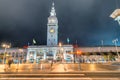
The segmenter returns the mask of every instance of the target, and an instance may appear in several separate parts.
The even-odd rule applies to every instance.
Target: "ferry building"
[[[50,12],[50,16],[48,17],[47,30],[47,45],[36,45],[28,46],[28,48],[26,49],[11,48],[7,49],[9,48],[0,49],[0,54],[4,54],[5,55],[4,58],[4,62],[6,58],[6,55],[12,56],[12,57],[14,61],[14,62],[22,60],[21,61],[33,62],[37,63],[41,61],[49,61],[54,60],[63,62],[61,61],[73,61],[75,60],[77,56],[76,56],[72,54],[69,53],[73,53],[76,50],[81,50],[83,57],[85,57],[85,59],[93,58],[94,59],[99,60],[100,57],[100,61],[102,56],[102,59],[105,54],[109,59],[110,55],[114,55],[119,57],[120,53],[120,47],[118,46],[108,46],[104,47],[106,46],[100,47],[79,47],[75,48],[71,45],[64,45],[61,43],[59,43],[58,33],[61,33],[59,32],[58,31],[59,27],[58,23],[58,19],[57,19],[55,10],[54,3],[52,3],[52,7]],[[1,63],[1,59],[0,61]]]
[[[68,57],[70,60],[73,60],[73,54],[69,54],[69,52],[73,52],[73,46],[71,45],[62,45],[62,43],[59,43],[58,45],[58,39],[59,41],[58,36],[58,27],[59,29],[58,23],[58,19],[57,19],[55,10],[54,3],[52,3],[52,7],[51,10],[49,18],[48,16],[47,31],[47,45],[35,46],[30,46],[28,47],[27,56],[27,61],[31,60],[31,59],[35,61],[44,60],[67,60]]]

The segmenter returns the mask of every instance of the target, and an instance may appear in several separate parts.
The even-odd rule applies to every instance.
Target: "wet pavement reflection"
[[[10,68],[9,69],[7,65],[0,64],[0,72],[67,72],[82,71],[120,71],[120,65],[119,65],[115,66],[117,65],[105,64],[79,64],[75,63],[74,65],[74,63],[66,64],[62,64],[56,63],[51,66],[51,65],[50,63],[47,63],[43,64],[12,64]]]

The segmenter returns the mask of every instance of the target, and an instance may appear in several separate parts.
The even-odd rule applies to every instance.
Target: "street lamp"
[[[23,50],[24,49],[19,49],[19,56],[18,54],[19,58],[19,64],[20,62],[20,54],[24,55],[22,54]],[[22,57],[23,57],[23,56],[22,55]],[[23,63],[23,60],[22,61]]]
[[[76,53],[79,57],[79,62],[78,60],[79,64],[79,70],[81,70],[80,61],[80,57],[82,53],[80,50],[77,50]]]
[[[7,60],[5,60],[6,54],[5,55],[7,48],[8,48],[12,47],[8,44],[4,44],[6,43],[2,44],[2,46],[4,49],[3,61],[3,65],[5,63],[4,71],[6,69],[6,65],[5,61]]]
[[[117,53],[119,59],[119,55],[117,45],[118,39],[114,39],[112,42],[116,45],[115,46]]]
[[[24,52],[23,51],[23,49],[18,49],[19,53],[18,51],[18,55],[17,58],[18,56],[18,61],[16,70],[18,70],[20,63],[20,53]]]
[[[2,44],[2,46],[4,49],[3,61],[3,65],[5,62],[5,56],[6,58],[5,54],[6,56],[5,52],[6,54],[6,49],[12,47],[10,45],[6,44]]]
[[[63,54],[62,51],[63,53],[63,48],[60,47],[62,47],[62,43],[60,42],[59,41],[60,52],[60,56],[63,62]]]
[[[62,45],[61,41],[60,43],[59,41],[59,47],[63,46]]]
[[[115,10],[114,11],[110,16],[112,18],[119,23],[120,26],[120,9],[117,9]]]

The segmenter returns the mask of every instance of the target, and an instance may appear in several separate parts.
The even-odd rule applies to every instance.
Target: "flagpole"
[[[30,45],[29,41],[28,43],[28,47]]]
[[[101,44],[103,48],[103,40],[101,40]]]
[[[34,45],[33,41],[32,44],[33,45]]]
[[[76,39],[76,43],[77,45],[77,41]]]
[[[103,45],[103,40],[101,40],[101,47],[99,48],[100,52],[102,52],[102,48],[104,44]]]

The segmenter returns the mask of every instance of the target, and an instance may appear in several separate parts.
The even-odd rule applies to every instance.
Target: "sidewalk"
[[[81,69],[79,71],[79,67],[78,64],[60,64],[56,63],[58,64],[53,64],[52,68],[50,63],[49,65],[48,63],[46,64],[19,64],[21,65],[16,64],[12,64],[10,69],[5,69],[5,65],[1,64],[0,65],[0,73],[17,73],[15,72],[20,73],[25,73],[23,72],[28,73],[44,73],[57,72],[61,72],[59,73],[64,72],[120,72],[120,67],[118,66],[112,66],[101,64],[80,64]]]
[[[35,72],[50,72],[51,70],[50,64],[12,64],[10,68],[8,68],[8,65],[2,64],[0,64],[0,73],[5,73],[14,72],[12,73],[16,72],[20,73],[19,72],[21,73],[22,72],[28,72],[26,73],[30,72],[28,73]]]
[[[50,72],[66,72],[67,71],[66,68],[65,64],[59,64],[55,66],[52,66],[52,71]]]

